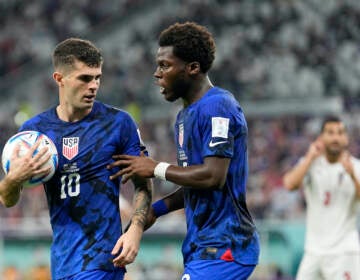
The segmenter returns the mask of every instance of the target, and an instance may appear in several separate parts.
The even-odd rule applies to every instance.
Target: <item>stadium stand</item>
[[[193,20],[206,25],[213,33],[217,41],[218,56],[210,76],[215,83],[233,91],[248,117],[249,129],[249,153],[250,171],[247,200],[263,237],[261,264],[252,279],[293,279],[302,250],[303,223],[305,206],[301,192],[289,193],[282,188],[281,176],[304,152],[309,142],[315,138],[323,115],[330,112],[341,113],[348,123],[352,143],[350,150],[356,156],[360,156],[360,127],[359,123],[360,87],[360,2],[356,0],[327,0],[325,6],[322,0],[286,1],[216,0],[150,1],[146,0],[100,1],[89,0],[73,1],[55,1],[51,0],[29,1],[0,1],[1,26],[0,39],[0,143],[2,147],[9,136],[15,133],[19,124],[28,117],[52,105],[55,99],[51,95],[55,88],[51,80],[50,52],[56,42],[70,36],[78,36],[94,40],[103,50],[105,57],[104,79],[99,99],[129,110],[139,124],[143,139],[155,159],[176,162],[175,149],[172,145],[172,126],[175,108],[166,106],[153,83],[152,74],[155,68],[154,57],[157,33],[165,26],[176,21]],[[0,208],[0,251],[11,260],[17,249],[13,241],[16,237],[36,244],[34,248],[48,248],[46,243],[38,245],[33,237],[39,235],[48,241],[50,232],[46,201],[41,187],[25,191],[19,206],[10,209]],[[183,233],[175,230],[184,226],[183,216],[180,211],[170,218],[165,217],[149,233],[146,252],[155,256],[154,250],[158,249],[149,245],[158,234],[168,234],[169,247],[162,243],[162,248],[173,262],[162,264],[147,264],[141,254],[139,263],[129,268],[129,280],[146,279],[169,279],[170,271],[176,277],[181,269],[181,260],[172,250],[177,250]],[[158,181],[155,197],[171,191],[175,185]],[[0,269],[7,273],[14,273],[11,261],[0,258]],[[124,185],[122,192],[123,198],[131,201],[131,189]],[[149,265],[157,267],[157,272],[150,276]],[[40,249],[39,262],[47,261]],[[31,268],[24,266],[19,273],[25,273]]]

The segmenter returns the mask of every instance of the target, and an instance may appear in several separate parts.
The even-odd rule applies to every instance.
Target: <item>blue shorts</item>
[[[255,268],[255,265],[243,265],[236,262],[231,262],[220,260],[196,260],[188,263],[185,266],[184,272],[181,280],[220,280],[246,280],[252,273]]]
[[[125,269],[118,269],[120,270],[111,271],[97,270],[83,271],[71,276],[60,279],[63,280],[122,280],[124,279]]]

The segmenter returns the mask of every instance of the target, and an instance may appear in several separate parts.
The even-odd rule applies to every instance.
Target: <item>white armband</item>
[[[159,162],[155,167],[154,172],[154,176],[157,178],[164,180],[166,180],[166,176],[165,176],[167,168],[171,165],[170,164],[165,162]]]

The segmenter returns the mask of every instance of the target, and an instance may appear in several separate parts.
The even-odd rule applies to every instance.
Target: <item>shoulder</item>
[[[218,87],[214,87],[206,94],[199,105],[198,110],[200,111],[199,115],[206,119],[216,117],[220,117],[224,118],[229,119],[231,123],[235,123],[239,124],[246,125],[246,120],[243,111],[238,102],[235,98],[232,93],[228,91]]]
[[[205,113],[209,112],[222,113],[236,113],[243,112],[238,102],[235,98],[232,93],[224,89],[217,87],[213,87],[215,88],[210,89],[199,102],[199,108]]]
[[[40,113],[29,119],[30,121],[35,119],[39,119],[39,118],[43,119],[47,118],[48,119],[54,118],[55,113],[56,111],[56,107],[52,107],[52,108],[46,110]]]
[[[319,156],[313,160],[312,164],[311,165],[311,166],[318,167],[322,167],[326,168],[328,165],[328,163],[324,155],[321,155]]]
[[[124,110],[112,105],[107,104],[100,102],[96,102],[95,105],[98,112],[108,117],[112,116],[115,118],[121,119],[125,119],[132,120],[132,118],[129,113]]]
[[[23,123],[21,127],[32,127],[32,126],[40,124],[41,125],[47,124],[51,124],[55,119],[55,107],[53,107],[43,112],[38,114],[27,120]]]
[[[239,103],[238,102],[235,98],[233,94],[229,91],[219,87],[213,87],[213,88],[209,90],[207,94],[205,95],[204,102],[210,103],[214,106],[218,106],[216,105],[223,106],[240,107]]]
[[[350,158],[353,164],[360,167],[360,159],[356,157],[352,156]]]

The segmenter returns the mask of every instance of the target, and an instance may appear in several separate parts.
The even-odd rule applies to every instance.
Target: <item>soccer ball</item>
[[[12,155],[14,148],[20,143],[20,148],[19,155],[23,156],[39,138],[42,141],[36,151],[35,149],[34,155],[38,153],[43,147],[48,147],[48,151],[51,155],[50,159],[43,165],[44,167],[48,165],[52,167],[50,173],[40,176],[34,176],[24,183],[23,187],[32,187],[37,186],[51,179],[52,175],[53,176],[58,165],[58,155],[56,147],[50,138],[49,138],[44,134],[40,132],[36,131],[22,131],[12,136],[6,143],[3,149],[2,156],[2,166],[5,173],[7,173],[11,167],[10,159]]]

